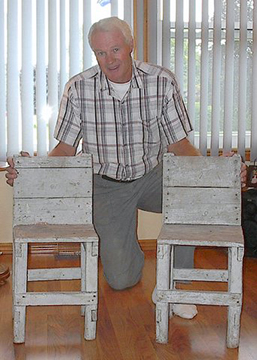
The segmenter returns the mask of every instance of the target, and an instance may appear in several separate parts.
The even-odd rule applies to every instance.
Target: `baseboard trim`
[[[139,240],[139,244],[140,244],[142,250],[145,251],[149,251],[156,250],[157,242],[157,240],[155,239],[146,239],[144,240]]]
[[[69,243],[65,244],[34,244],[29,246],[29,253],[32,254],[55,254],[53,255],[61,254],[65,255],[72,254],[72,255],[77,254],[80,252],[79,244]],[[156,239],[147,239],[145,240],[139,240],[139,243],[143,251],[149,251],[156,250]],[[11,255],[12,253],[12,243],[0,243],[0,252],[4,255]]]
[[[8,255],[12,254],[12,245],[14,244],[10,243],[0,243],[0,253],[2,253],[4,255]]]

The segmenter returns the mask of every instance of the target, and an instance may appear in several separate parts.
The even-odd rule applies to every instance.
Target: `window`
[[[257,129],[256,106],[252,99],[256,97],[256,39],[255,30],[257,21],[256,12],[256,3],[252,0],[162,0],[157,7],[157,23],[151,22],[149,32],[153,32],[153,27],[159,34],[155,43],[149,44],[149,61],[155,61],[168,67],[176,74],[194,129],[194,133],[190,135],[191,141],[205,154],[209,148],[213,155],[217,155],[220,149],[227,151],[236,147],[241,155],[245,157],[245,149],[250,148],[252,160],[257,157]],[[154,47],[161,50],[156,53]]]
[[[12,155],[23,149],[31,153],[35,151],[40,155],[45,155],[55,144],[53,133],[57,116],[60,98],[65,84],[71,76],[93,65],[95,61],[87,40],[88,31],[92,23],[102,18],[115,15],[125,19],[128,23],[132,24],[132,2],[127,0],[1,0],[0,5],[0,141],[0,160],[4,161],[7,155]]]
[[[136,54],[137,58],[168,67],[176,73],[194,129],[189,139],[205,154],[209,148],[212,155],[217,155],[220,149],[227,151],[235,147],[244,158],[246,149],[250,148],[252,161],[257,157],[257,101],[253,100],[257,98],[257,0],[150,0],[136,2],[137,49]],[[7,155],[17,153],[22,149],[42,155],[54,146],[53,132],[56,120],[60,98],[65,84],[69,77],[90,66],[95,62],[87,41],[87,33],[92,23],[103,17],[117,15],[127,21],[133,27],[133,0],[1,0],[0,5],[0,160],[4,160]]]

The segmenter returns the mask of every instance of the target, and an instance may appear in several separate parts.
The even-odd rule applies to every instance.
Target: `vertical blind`
[[[0,154],[0,160],[4,161],[7,156],[25,150],[31,153],[36,152],[40,155],[44,155],[55,146],[53,134],[58,112],[59,102],[66,82],[73,75],[93,65],[95,61],[87,40],[88,31],[92,23],[106,17],[117,16],[125,19],[133,28],[133,1],[127,0],[13,0],[0,0]]]
[[[92,23],[104,17],[116,15],[124,19],[133,27],[133,14],[136,13],[137,41],[137,58],[148,61],[169,67],[176,74],[194,129],[189,138],[205,155],[209,148],[212,155],[218,155],[220,149],[227,151],[235,147],[244,158],[246,149],[250,148],[252,161],[257,157],[257,0],[153,0],[144,1],[119,0],[0,0],[0,161],[22,149],[31,152],[35,151],[40,155],[46,154],[55,144],[53,133],[58,111],[59,102],[65,84],[70,77],[94,64],[94,58],[87,40],[88,31]],[[144,21],[147,21],[148,33],[145,33]],[[146,14],[145,9],[146,3],[148,7]]]
[[[190,139],[201,151],[204,156],[209,148],[212,155],[218,155],[220,150],[226,152],[235,147],[244,158],[246,149],[250,148],[252,161],[257,157],[257,103],[256,99],[257,91],[257,0],[158,0],[158,12],[153,6],[149,6],[149,20],[156,14],[157,21],[149,21],[148,37],[152,33],[158,33],[158,37],[151,37],[152,41],[149,45],[148,60],[170,68],[176,75],[195,131],[190,135]],[[161,57],[157,52],[161,44]]]

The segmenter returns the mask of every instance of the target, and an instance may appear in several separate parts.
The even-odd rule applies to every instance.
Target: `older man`
[[[144,256],[138,244],[136,233],[136,215],[137,209],[155,212],[162,212],[162,155],[166,152],[171,152],[178,156],[199,156],[199,152],[186,137],[192,129],[174,74],[162,67],[133,60],[131,55],[133,50],[133,37],[127,23],[115,17],[110,17],[93,24],[89,32],[89,42],[97,60],[97,65],[75,76],[67,83],[61,103],[54,136],[60,143],[50,152],[49,156],[73,156],[81,139],[83,152],[92,154],[94,167],[94,224],[100,239],[100,254],[106,280],[112,288],[119,290],[133,286],[141,279],[144,262]],[[193,267],[194,248],[176,249],[176,267]],[[197,311],[194,305],[176,305],[174,309],[175,314],[187,318],[195,317]],[[17,175],[10,161],[10,166],[7,176],[10,184]]]

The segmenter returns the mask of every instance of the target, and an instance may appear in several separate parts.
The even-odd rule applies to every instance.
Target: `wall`
[[[153,239],[157,239],[158,236],[161,228],[162,220],[162,215],[160,214],[152,213],[139,210],[138,213],[138,237],[140,240]]]

